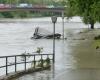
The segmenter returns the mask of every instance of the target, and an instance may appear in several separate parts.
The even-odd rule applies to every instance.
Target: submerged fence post
[[[43,69],[43,59],[41,54],[41,66]]]
[[[8,57],[6,55],[6,75],[8,75]]]
[[[33,68],[36,69],[34,68],[38,67],[44,68],[45,67],[44,64],[44,60],[45,62],[49,57],[49,55],[55,56],[52,54],[41,54],[37,55],[38,54],[34,55],[30,55],[31,56],[33,56],[34,61],[32,60],[33,61],[28,61],[27,58],[29,55],[17,55],[7,56],[1,56],[0,58],[4,58],[5,64],[6,65],[0,66],[0,70],[1,68],[5,68],[5,75],[8,75],[9,72],[7,71],[10,70],[8,66],[13,66],[14,68],[14,72],[17,72],[17,65],[20,64],[24,64],[24,70],[25,72],[27,68],[27,64],[33,62],[35,62],[32,64],[34,64]],[[18,62],[17,59],[18,56],[20,56],[24,58],[24,61]],[[11,57],[14,58],[14,63],[8,63],[8,61]],[[40,58],[39,62],[39,66],[38,66],[36,62],[37,60],[36,56],[39,56]],[[47,59],[45,61],[44,57],[46,57],[44,55],[48,56],[47,57]],[[54,60],[54,56],[53,58],[50,60]]]
[[[35,58],[35,54],[34,56],[34,70],[35,68],[36,63]]]
[[[15,73],[17,69],[17,63],[16,62],[17,60],[15,55]]]
[[[25,59],[25,72],[26,70],[26,55],[24,55]]]

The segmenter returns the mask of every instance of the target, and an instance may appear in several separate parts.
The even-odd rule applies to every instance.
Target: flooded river
[[[100,33],[98,29],[98,31],[88,31],[88,25],[86,25],[80,22],[76,22],[72,21],[73,22],[67,22],[65,19],[65,35],[67,38],[67,40],[56,40],[56,60],[54,70],[49,70],[38,72],[31,74],[26,75],[14,80],[100,80],[100,60],[100,56],[97,52],[97,55],[94,47],[92,47],[93,37],[90,36],[94,36]],[[43,47],[43,53],[52,53],[52,39],[46,39],[32,40],[30,39],[32,36],[36,27],[38,26],[39,27],[44,28],[52,32],[53,30],[53,28],[52,23],[50,18],[37,18],[35,19],[11,20],[4,22],[6,21],[1,21],[0,26],[0,52],[1,52],[0,56],[9,55],[20,54],[26,51],[31,53],[35,51],[37,47]],[[56,24],[56,32],[63,34],[62,33],[62,25],[61,18],[58,18],[58,22]],[[96,28],[100,28],[100,24],[97,23],[95,26]],[[84,33],[79,33],[83,31],[87,31]]]

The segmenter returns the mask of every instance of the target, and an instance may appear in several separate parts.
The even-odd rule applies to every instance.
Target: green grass
[[[100,46],[100,40],[94,40],[93,45],[93,47]]]

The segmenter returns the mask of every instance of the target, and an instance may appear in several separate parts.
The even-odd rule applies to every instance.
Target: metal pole
[[[8,75],[8,57],[6,57],[6,75]]]
[[[53,62],[55,62],[55,24],[57,20],[57,18],[58,17],[54,16],[50,19],[52,19],[53,27]]]
[[[25,56],[25,72],[26,70],[26,54]]]
[[[41,54],[41,66],[43,69],[43,59]]]
[[[16,67],[17,63],[16,62],[17,60],[15,55],[15,73],[17,68]]]
[[[53,32],[53,62],[55,62],[55,23],[53,23],[53,29],[54,27]]]
[[[35,68],[36,63],[35,58],[35,54],[34,56],[34,70]]]
[[[64,38],[64,11],[62,11],[62,21],[63,33],[63,40]]]

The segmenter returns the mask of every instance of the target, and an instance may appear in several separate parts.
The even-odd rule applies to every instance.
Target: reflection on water
[[[87,25],[85,25],[82,23],[67,23],[66,21],[65,26],[65,34],[67,38],[68,39],[64,41],[62,40],[56,40],[56,56],[55,69],[53,73],[52,70],[38,72],[24,76],[14,80],[99,80],[100,70],[99,72],[100,66],[100,55],[95,53],[95,49],[92,47],[93,37],[94,36],[100,33],[99,31],[93,31],[95,32],[89,31],[86,32],[88,33],[81,33],[79,32],[87,29],[82,29],[87,27]],[[50,20],[50,18],[49,17],[47,21],[38,21],[40,22],[33,20],[26,22],[28,23],[23,22],[19,23],[20,22],[15,23],[17,22],[11,23],[13,22],[7,23],[0,23],[0,50],[2,54],[0,54],[1,55],[5,55],[20,54],[24,52],[25,51],[30,52],[34,52],[34,50],[38,47],[43,47],[44,49],[44,53],[52,53],[52,39],[48,40],[49,39],[31,40],[30,38],[33,34],[35,27],[39,26],[40,27],[44,28],[52,32],[53,30],[52,24]],[[56,32],[62,33],[62,23],[60,22],[59,21],[56,25]],[[96,27],[100,27],[100,25],[96,23]],[[82,38],[85,38],[83,41]],[[55,77],[52,76],[56,75],[55,76]],[[74,24],[74,28],[73,26]]]

